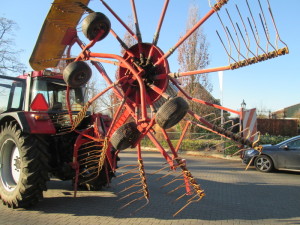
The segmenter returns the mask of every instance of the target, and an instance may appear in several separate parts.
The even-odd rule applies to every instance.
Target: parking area
[[[175,192],[167,194],[168,191],[173,190],[179,185],[175,182],[165,188],[161,188],[165,181],[156,179],[164,174],[163,170],[156,174],[149,174],[163,167],[163,160],[159,153],[151,152],[143,153],[149,187],[150,197],[150,203],[138,212],[132,213],[145,202],[138,202],[124,208],[120,209],[127,202],[119,200],[118,193],[124,188],[117,184],[120,178],[114,178],[110,187],[105,189],[101,192],[94,192],[80,191],[77,198],[73,198],[72,186],[70,181],[63,182],[55,180],[51,180],[48,185],[49,189],[44,195],[44,200],[30,210],[19,209],[13,210],[1,205],[0,216],[0,224],[102,224],[113,225],[118,224],[122,225],[139,224],[223,224],[300,224],[300,173],[289,172],[261,173],[252,168],[246,171],[240,161],[236,161],[187,155],[182,155],[187,161],[187,166],[207,195],[199,202],[190,204],[187,208],[174,218],[172,215],[185,204],[186,200],[182,199],[173,202],[179,195]],[[136,164],[137,160],[134,151],[127,151],[121,154],[120,166],[124,164]]]

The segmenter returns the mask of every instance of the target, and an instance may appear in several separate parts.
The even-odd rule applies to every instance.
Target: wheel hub
[[[13,191],[18,183],[20,178],[21,170],[21,160],[19,150],[15,143],[13,139],[7,139],[3,144],[1,147],[1,154],[0,159],[1,157],[1,181],[4,187],[7,191]]]
[[[164,60],[158,65],[153,66],[155,62],[164,55],[162,51],[156,46],[151,44],[145,43],[137,44],[126,51],[123,57],[134,68],[138,71],[138,68],[143,70],[141,77],[143,81],[146,88],[146,94],[148,104],[151,104],[159,99],[167,87],[168,83],[168,79],[156,79],[155,75],[165,74],[169,74],[169,68],[168,61]],[[140,89],[138,83],[132,73],[126,68],[120,67],[118,75],[119,79],[125,76],[129,78],[126,83],[121,84],[122,89],[126,97],[138,104],[140,103],[140,94],[139,96]],[[157,89],[155,91],[149,86],[153,86]],[[142,54],[139,53],[142,52]]]

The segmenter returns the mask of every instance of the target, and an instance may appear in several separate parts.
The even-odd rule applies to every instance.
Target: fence
[[[296,136],[298,133],[298,120],[296,119],[257,119],[257,123],[258,129],[261,133],[262,134],[278,135],[285,136]]]

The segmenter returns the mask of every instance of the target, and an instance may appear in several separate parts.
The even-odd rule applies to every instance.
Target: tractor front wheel
[[[32,136],[23,134],[14,121],[1,126],[0,141],[0,196],[3,203],[9,207],[18,208],[18,207],[27,208],[37,203],[43,196],[43,191],[46,190],[46,181],[48,180],[47,159],[43,153],[44,149],[43,143],[38,139]]]

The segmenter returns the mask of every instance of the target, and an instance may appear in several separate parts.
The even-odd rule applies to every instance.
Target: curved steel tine
[[[248,0],[246,0],[246,3],[251,17],[255,28],[255,32],[258,43],[260,43],[260,41],[257,27],[255,22],[254,17],[252,13],[252,11],[248,2]]]
[[[260,49],[264,52],[263,53],[267,54],[266,53],[261,47],[259,44],[259,40],[258,40],[256,35],[254,31],[251,23],[249,17],[247,18],[251,29],[253,35],[257,46],[257,55],[260,55],[258,53],[258,49]]]
[[[276,49],[270,42],[270,35],[269,30],[267,24],[266,18],[265,17],[264,12],[262,8],[262,6],[260,0],[258,0],[258,1],[260,8],[261,12],[260,17],[265,33],[266,37],[268,42],[275,51],[276,51]]]
[[[137,209],[131,214],[133,214],[137,212],[143,208],[147,205],[149,204],[149,199],[146,198],[146,203]],[[139,200],[143,199],[142,198],[142,197],[138,199]]]
[[[130,205],[135,202],[144,198],[144,196],[141,196],[141,197],[134,199],[127,203],[118,209],[120,209],[120,210]]]
[[[224,122],[223,125],[228,124],[226,123],[231,123],[231,125],[235,125],[234,124],[233,120],[228,120]]]
[[[247,39],[248,44],[246,44],[246,41],[245,41],[241,31],[237,23],[237,26],[238,28],[245,44],[247,49],[248,49],[249,52],[251,52],[255,58],[256,55],[250,50],[250,40],[246,26],[243,18],[237,5],[236,3],[236,8],[238,12],[240,18],[243,25],[244,29]],[[248,56],[248,52],[247,53],[247,58]]]
[[[202,195],[201,197],[198,198],[200,199],[194,200],[189,199],[191,200],[189,201],[180,209],[174,214],[173,213],[173,217],[174,217],[180,213],[182,211],[189,205],[192,203],[200,201],[202,199]],[[192,197],[194,198],[198,196],[197,194],[196,196]]]
[[[239,58],[240,54],[244,59],[246,59],[244,55],[242,54],[241,53],[238,48],[235,42],[234,41],[234,40],[227,26],[226,27],[226,28],[233,43],[235,48],[238,53],[238,60],[239,62]]]
[[[222,45],[223,45],[223,47],[226,52],[228,56],[229,64],[231,64],[230,60],[231,58],[234,62],[238,62],[233,58],[232,57],[230,51],[229,53],[224,43],[219,34],[217,30],[216,31],[216,32],[220,40]],[[230,50],[231,52],[231,47]]]
[[[236,60],[235,61],[233,57],[232,59],[231,52],[231,46],[229,37],[224,25],[224,24],[218,12],[216,13],[222,26],[224,31],[226,35],[227,40],[229,48],[229,52],[228,52],[226,47],[225,46],[225,45],[218,32],[219,31],[216,31],[219,38],[229,58],[229,63],[230,65],[230,60],[231,58],[234,62],[238,62]]]
[[[278,30],[276,25],[275,20],[273,16],[272,9],[271,11],[271,6],[269,0],[267,0],[269,12],[274,26],[276,33],[277,38],[276,41],[276,47],[278,50],[278,40],[282,43],[287,47],[287,44],[281,40]]]
[[[140,181],[139,181],[135,183],[130,186],[125,188],[119,192],[117,193],[119,194],[129,190],[135,187],[137,187],[141,186]]]
[[[246,42],[242,33],[240,29],[238,24],[236,23],[237,26],[243,41],[248,51],[247,52],[247,59],[248,57],[249,51],[256,59],[257,56],[250,50],[249,45],[250,47],[250,41],[248,47],[246,43]],[[247,37],[248,39],[248,34]]]
[[[242,55],[240,52],[240,43],[239,39],[238,34],[235,27],[230,15],[226,7],[226,12],[233,28],[238,42],[238,49],[237,50],[239,54],[238,57],[238,61],[240,61],[239,58],[240,55]]]
[[[117,201],[120,201],[125,199],[135,194],[143,193],[143,192],[142,188],[141,190],[138,190],[134,192],[132,192],[118,199]]]
[[[260,40],[257,27],[252,13],[251,9],[249,5],[248,0],[246,0],[247,6],[252,19],[255,30],[255,31],[254,33],[253,27],[250,21],[249,17],[248,16],[248,21],[253,34],[257,45],[257,55],[258,53],[258,48],[262,50],[264,54],[265,53],[266,55],[266,52],[261,48],[260,44]]]
[[[167,192],[167,194],[171,194],[171,193],[175,192],[175,191],[185,187],[187,186],[183,183],[184,184],[182,184],[178,186],[174,189],[170,190],[172,191]],[[176,201],[175,199],[174,202]],[[185,194],[186,196],[186,193]]]
[[[275,51],[276,53],[276,48],[271,44],[269,35],[268,31],[267,24],[263,22],[263,18],[262,18],[261,14],[259,14],[263,29],[266,37],[267,43],[267,47],[266,51],[269,52],[268,49],[268,45],[270,45]]]

